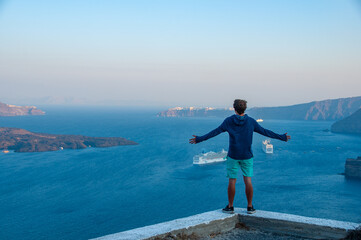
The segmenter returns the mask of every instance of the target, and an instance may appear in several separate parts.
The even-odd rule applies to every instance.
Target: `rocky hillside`
[[[361,134],[361,108],[351,115],[343,119],[336,122],[331,126],[331,132],[342,133]]]
[[[276,107],[257,107],[248,109],[246,113],[254,118],[271,119],[300,120],[338,120],[346,117],[350,115],[361,107],[361,96],[359,97],[355,97],[318,101],[290,106]],[[214,116],[223,117],[228,116],[234,113],[233,109],[198,108],[185,108],[177,107],[158,113],[158,116],[167,117],[203,117]]]
[[[43,115],[46,113],[42,111],[43,110],[38,109],[34,106],[19,106],[11,105],[3,103],[0,102],[0,116],[14,116],[33,115]]]
[[[166,111],[161,112],[156,115],[159,117],[223,117],[231,115],[234,111],[233,108],[227,109],[223,109],[211,108],[207,107],[207,108],[181,107],[174,107],[176,108],[171,108]]]
[[[249,114],[255,118],[274,119],[304,120],[338,120],[347,117],[353,113],[361,107],[361,97],[356,97],[317,101],[308,103],[282,107],[253,108],[249,110]]]
[[[0,150],[13,150],[16,152],[35,152],[54,151],[62,149],[81,149],[89,147],[108,147],[124,145],[135,145],[138,143],[119,137],[90,137],[78,135],[60,135],[40,133],[34,133],[23,129],[15,128],[8,128],[2,127],[0,130]]]

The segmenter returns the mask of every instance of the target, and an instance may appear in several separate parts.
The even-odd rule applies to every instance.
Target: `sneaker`
[[[234,207],[229,207],[229,205],[227,205],[223,210],[222,208],[222,212],[232,214],[234,213]]]
[[[247,207],[247,212],[248,214],[252,214],[256,212],[256,209],[253,208],[253,206],[251,207]]]

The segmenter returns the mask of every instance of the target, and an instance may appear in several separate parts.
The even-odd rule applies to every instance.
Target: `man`
[[[235,186],[239,169],[241,169],[243,174],[243,178],[245,185],[245,191],[248,203],[247,208],[247,213],[251,214],[255,212],[252,202],[253,194],[253,188],[251,178],[253,175],[253,155],[251,147],[252,146],[253,132],[255,132],[268,137],[285,141],[287,141],[291,138],[286,133],[282,135],[277,134],[269,130],[262,128],[255,120],[244,113],[247,107],[247,101],[238,99],[236,99],[233,106],[235,110],[235,114],[225,119],[220,126],[207,134],[202,136],[193,135],[194,138],[189,139],[189,143],[194,144],[199,143],[208,139],[214,137],[223,132],[227,131],[229,134],[229,148],[227,158],[227,177],[229,178],[228,193],[228,205],[221,211],[228,213],[234,213],[233,203],[235,194]]]

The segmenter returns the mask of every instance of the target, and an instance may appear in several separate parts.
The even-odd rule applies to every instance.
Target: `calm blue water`
[[[47,110],[47,116],[0,118],[0,126],[25,128],[32,131],[60,134],[79,134],[93,136],[120,136],[136,141],[140,145],[38,153],[20,153],[0,154],[0,239],[87,239],[221,208],[227,204],[227,181],[224,163],[198,167],[192,165],[192,157],[203,149],[219,151],[223,148],[227,149],[228,137],[226,133],[195,146],[187,143],[192,134],[204,134],[218,126],[224,119],[216,118],[158,118],[154,116],[157,111],[127,111],[115,108],[98,109],[94,108],[74,108],[70,109],[52,108]],[[321,131],[331,126],[332,122],[276,121],[266,121],[261,125],[280,133],[288,132],[293,139],[287,143],[273,140],[275,151],[273,155],[268,156],[262,152],[261,146],[262,136],[255,134],[254,141],[254,205],[258,209],[355,222],[361,222],[361,181],[345,180],[344,176],[339,174],[343,172],[346,158],[361,155],[361,137],[329,133]],[[236,207],[246,207],[243,182],[238,181],[235,203]]]

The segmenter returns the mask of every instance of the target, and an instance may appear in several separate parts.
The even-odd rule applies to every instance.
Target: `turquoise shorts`
[[[243,174],[243,176],[250,177],[254,176],[253,175],[253,158],[242,160],[236,160],[229,157],[227,157],[227,177],[229,178],[236,179],[239,169],[241,169]]]

